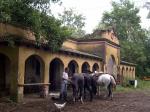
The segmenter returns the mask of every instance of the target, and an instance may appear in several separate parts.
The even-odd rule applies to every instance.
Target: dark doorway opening
[[[69,74],[67,75],[71,76],[75,73],[78,73],[78,65],[76,61],[73,60],[69,62],[71,63],[68,64],[69,71]]]
[[[90,69],[90,65],[86,62],[85,61],[82,65],[82,73],[87,73]]]
[[[51,83],[49,87],[49,90],[52,91],[59,91],[60,90],[61,82],[61,78],[63,71],[64,67],[63,63],[60,59],[56,58],[57,59],[52,60],[50,64],[49,73],[50,73],[49,76],[49,82]]]
[[[42,78],[43,74],[44,64],[42,60],[39,56],[33,55],[29,57],[25,62],[25,79],[24,83],[25,83],[24,89],[24,93],[26,94],[35,93],[40,93],[41,91],[41,87],[40,83],[42,83]]]
[[[11,79],[10,74],[10,66],[11,64],[9,58],[3,54],[0,54],[0,97],[7,96],[10,94],[10,82],[11,80],[10,77]]]

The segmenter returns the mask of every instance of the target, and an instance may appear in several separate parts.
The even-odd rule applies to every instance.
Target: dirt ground
[[[77,102],[73,103],[72,100],[69,100],[66,105],[62,112],[150,112],[150,91],[148,90],[146,91],[138,91],[123,93],[115,93],[114,95],[114,99],[112,100],[104,99],[103,97],[97,96],[94,98],[93,102],[85,101],[83,105],[79,102]],[[52,98],[43,99],[37,98],[32,98],[29,97],[25,98],[25,102],[20,104],[17,104],[5,101],[0,100],[0,112],[58,112],[58,111],[54,105],[55,100],[50,99]]]

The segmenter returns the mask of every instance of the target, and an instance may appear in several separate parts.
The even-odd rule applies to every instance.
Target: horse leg
[[[82,104],[84,103],[83,100],[82,95],[80,99],[80,100]]]
[[[113,100],[113,85],[111,83],[110,94],[111,100]]]
[[[76,86],[74,85],[72,85],[73,93],[73,102],[75,102],[76,101],[76,97],[77,93]]]
[[[100,86],[98,84],[97,89],[97,95],[100,96]]]
[[[89,84],[88,86],[87,84],[87,87],[86,87],[90,95],[90,101],[94,100],[93,99],[93,96],[92,89]]]
[[[107,88],[108,90],[108,97],[112,98],[111,99],[111,101],[113,97],[112,90],[112,83],[110,83]]]
[[[82,99],[83,95],[83,90],[80,86],[79,91],[79,98],[82,104],[83,104],[83,97]]]
[[[86,87],[84,85],[84,99],[86,99]]]
[[[83,100],[84,88],[84,82],[79,83],[81,84],[79,88],[80,93],[79,96],[80,100],[82,104],[84,103]]]

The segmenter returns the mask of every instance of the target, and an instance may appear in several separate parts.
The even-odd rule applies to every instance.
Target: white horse
[[[97,84],[98,88],[98,92],[97,92],[99,96],[100,94],[100,88],[103,87],[107,90],[107,97],[110,97],[112,100],[113,96],[113,88],[117,87],[116,86],[116,82],[113,76],[109,74],[103,73],[95,73],[94,72],[93,77],[95,77],[95,80]]]

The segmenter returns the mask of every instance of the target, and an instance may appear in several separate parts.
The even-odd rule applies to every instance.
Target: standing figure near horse
[[[116,82],[113,76],[109,74],[105,73],[101,73],[103,72],[99,73],[94,73],[93,76],[95,80],[96,81],[98,86],[102,87],[103,86],[107,89],[108,93],[108,95],[106,95],[112,99],[113,97],[113,88],[117,87],[116,86]]]
[[[68,72],[69,72],[68,68],[65,68],[65,69],[62,75],[61,88],[60,95],[60,99],[64,101],[68,100],[67,99],[67,86],[69,78],[68,77]]]

